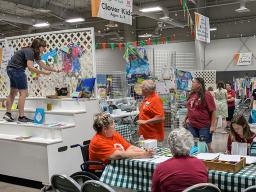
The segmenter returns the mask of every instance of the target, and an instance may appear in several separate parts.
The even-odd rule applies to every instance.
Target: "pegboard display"
[[[59,73],[52,73],[48,76],[41,76],[36,80],[32,78],[29,71],[27,69],[26,71],[28,79],[29,95],[33,97],[34,96],[42,96],[51,95],[55,93],[55,87],[59,87],[68,86],[71,92],[75,90],[77,83],[78,78],[85,77],[96,77],[95,56],[95,45],[94,28],[80,28],[82,29],[67,30],[33,34],[21,36],[9,37],[4,39],[5,43],[0,42],[0,46],[5,47],[11,47],[16,51],[23,47],[29,46],[33,39],[39,37],[44,39],[47,43],[48,49],[53,49],[55,48],[60,49],[66,45],[72,43],[79,44],[85,51],[83,55],[79,59],[81,66],[80,73],[75,74]],[[0,83],[0,97],[6,97],[9,93],[9,86],[7,86],[9,79],[6,74],[5,66],[4,68],[2,65]],[[54,64],[54,68],[60,69],[63,68],[63,63],[61,53],[62,52],[58,51],[58,59],[56,64]]]
[[[216,71],[214,70],[201,70],[197,71],[192,71],[192,75],[194,78],[197,77],[202,77],[204,79],[205,83],[206,89],[211,86],[212,87],[214,88],[212,89],[216,89]]]
[[[150,68],[152,76],[156,77],[156,78],[160,79],[162,78],[163,70],[165,70],[168,68],[176,68],[181,70],[188,71],[195,70],[195,57],[194,53],[176,53],[178,52],[168,50],[151,48],[146,48],[150,66]]]

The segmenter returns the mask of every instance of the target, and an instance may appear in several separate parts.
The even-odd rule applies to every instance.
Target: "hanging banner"
[[[200,14],[195,12],[195,24],[196,38],[197,40],[205,42],[210,43],[210,29],[209,18],[204,16]]]
[[[115,21],[132,25],[132,10],[133,0],[91,0],[92,10],[92,16],[95,17],[100,17],[108,20]]]
[[[236,53],[234,57],[234,61],[236,65],[241,66],[247,65],[251,65],[252,61],[252,52],[247,52],[249,53]]]

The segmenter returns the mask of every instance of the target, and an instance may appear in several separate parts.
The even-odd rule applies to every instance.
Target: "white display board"
[[[55,93],[55,87],[69,86],[71,93],[76,87],[78,78],[83,77],[96,77],[95,56],[95,43],[94,28],[82,28],[80,29],[66,30],[41,33],[32,34],[5,38],[4,40],[0,41],[0,47],[6,48],[7,47],[13,48],[15,52],[22,47],[28,46],[34,38],[40,37],[47,41],[48,48],[56,48],[60,49],[69,43],[77,43],[84,48],[85,52],[80,59],[81,68],[81,72],[77,75],[73,74],[59,73],[53,73],[48,76],[40,76],[37,81],[30,76],[30,72],[27,71],[29,92],[29,95],[33,97],[51,95]],[[9,80],[6,74],[6,67],[0,67],[0,97],[6,97],[9,93]],[[61,53],[59,53],[57,63],[55,67],[61,69],[63,64]]]

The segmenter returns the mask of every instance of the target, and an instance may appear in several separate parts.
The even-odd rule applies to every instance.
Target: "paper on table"
[[[217,159],[219,157],[220,153],[199,153],[199,155],[198,153],[196,157],[199,159],[204,160],[210,160]]]
[[[251,164],[256,163],[256,157],[254,156],[242,156],[246,158],[246,164]]]
[[[219,160],[223,161],[234,162],[239,162],[241,157],[240,155],[231,155],[221,154],[220,153]]]

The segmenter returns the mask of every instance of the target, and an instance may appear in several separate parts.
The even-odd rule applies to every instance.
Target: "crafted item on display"
[[[140,53],[142,52],[138,50],[138,49],[131,46],[128,46],[124,55],[125,60],[127,61],[126,66],[126,77],[128,81],[129,84],[131,84],[135,83],[138,78],[147,79],[150,75],[149,63],[148,63],[146,55],[146,51],[144,51],[144,55]]]
[[[64,87],[60,88],[55,88],[56,95],[59,96],[67,96],[68,94],[68,88],[67,87]]]
[[[76,92],[81,92],[82,94],[81,98],[82,97],[88,98],[91,97],[93,90],[96,78],[80,78],[79,80],[78,78],[78,83],[77,85]]]
[[[190,83],[192,79],[192,76],[190,72],[183,71],[176,69],[176,85],[178,90],[189,90],[190,86]]]
[[[85,52],[83,48],[78,44],[74,44],[72,43],[66,46],[61,48],[62,54],[63,66],[63,71],[66,73],[72,73],[79,74],[81,70],[81,65],[79,59],[84,53]]]
[[[39,124],[43,124],[45,119],[45,112],[43,108],[36,108],[35,114],[34,117],[34,123]]]
[[[51,65],[57,62],[57,49],[53,49],[52,51],[49,51],[45,53],[40,56],[41,62],[42,60],[45,64],[50,65]]]

